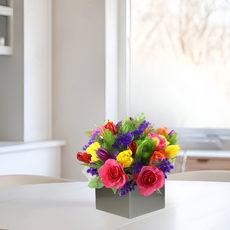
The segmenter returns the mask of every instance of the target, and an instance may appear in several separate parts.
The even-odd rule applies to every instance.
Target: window
[[[136,115],[140,110],[146,111],[146,115],[153,118],[157,126],[163,126],[183,128],[218,129],[230,129],[230,41],[229,37],[230,33],[230,4],[225,1],[209,0],[145,0],[145,1],[131,0],[131,54],[131,113]]]
[[[130,49],[131,57],[130,61],[131,71],[131,82],[130,86],[131,96],[131,115],[144,111],[155,123],[157,127],[166,126],[180,131],[182,147],[186,149],[220,149],[225,150],[229,149],[230,107],[230,42],[229,38],[230,32],[230,2],[226,1],[208,0],[144,0],[146,1],[131,0],[131,28]]]
[[[113,94],[112,98],[117,98],[117,119],[121,118],[125,115],[134,116],[138,113],[144,112],[149,120],[154,121],[156,127],[164,126],[178,130],[183,148],[208,149],[229,149],[230,123],[230,42],[228,38],[230,34],[230,1],[204,0],[127,0],[125,1],[113,1],[116,5],[118,21],[115,27],[118,34],[118,44],[115,50],[118,50],[117,73],[117,94]],[[107,51],[116,46],[107,44]],[[111,52],[106,55],[107,59],[111,56]],[[107,106],[107,111],[112,111],[112,109]],[[110,67],[105,71],[110,71]]]

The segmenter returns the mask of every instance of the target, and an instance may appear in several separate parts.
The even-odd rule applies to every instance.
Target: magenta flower
[[[165,177],[162,171],[161,172],[158,168],[151,166],[143,166],[138,177],[136,182],[139,189],[140,194],[147,196],[151,195],[154,191],[163,187],[164,183],[164,179]]]
[[[152,141],[156,143],[154,150],[154,151],[159,150],[160,150],[166,147],[166,140],[158,135],[154,133],[148,133],[148,136],[154,140]]]
[[[101,178],[101,182],[108,188],[113,188],[115,185],[116,189],[117,189],[121,188],[129,179],[129,178],[125,173],[123,168],[122,165],[118,164],[116,160],[112,159],[108,159],[103,166],[102,165],[99,171],[99,175]]]

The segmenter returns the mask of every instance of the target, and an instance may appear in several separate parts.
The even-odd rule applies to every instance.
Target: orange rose
[[[162,127],[156,130],[158,135],[168,135],[168,131],[166,127]]]
[[[152,166],[153,164],[153,159],[155,162],[160,158],[162,160],[166,158],[166,156],[165,151],[161,150],[157,151],[154,151],[152,155],[149,159],[149,163],[148,161],[149,166]]]

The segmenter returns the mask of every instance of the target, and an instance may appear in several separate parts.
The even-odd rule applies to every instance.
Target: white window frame
[[[106,14],[105,16],[106,20],[105,30],[106,42],[106,51],[105,58],[106,56],[105,83],[105,116],[106,120],[110,119],[116,122],[119,119],[121,119],[126,116],[130,116],[131,112],[131,81],[130,58],[130,35],[131,37],[130,14],[131,0],[105,0]],[[183,149],[189,149],[210,150],[208,149],[217,150],[230,150],[230,129],[207,129],[185,128],[176,128],[176,130],[180,135],[180,144]]]
[[[106,120],[110,119],[116,121],[126,116],[130,116],[130,101],[131,97],[130,86],[130,63],[129,59],[130,55],[129,43],[130,35],[130,0],[106,0],[105,3],[105,39],[106,43],[105,54],[106,59],[105,68],[105,116]]]

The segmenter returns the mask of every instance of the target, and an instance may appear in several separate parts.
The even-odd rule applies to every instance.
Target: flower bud
[[[137,149],[137,146],[135,142],[131,142],[128,147],[129,148],[127,149],[132,151],[132,159],[134,157]]]
[[[116,126],[113,122],[109,121],[111,122],[108,122],[105,126],[104,125],[105,129],[109,129],[113,134],[117,134],[118,132],[118,130]]]
[[[168,135],[168,131],[166,127],[162,127],[156,130],[158,135]]]
[[[81,153],[83,152],[78,152],[77,154],[77,158],[78,160],[83,162],[87,164],[89,164],[91,160],[91,154],[89,154],[85,152]]]
[[[168,134],[171,139],[172,133],[177,133],[173,130]]]
[[[98,148],[96,152],[97,155],[99,159],[103,162],[104,162],[109,159],[111,158],[110,153],[109,151],[103,148]]]

